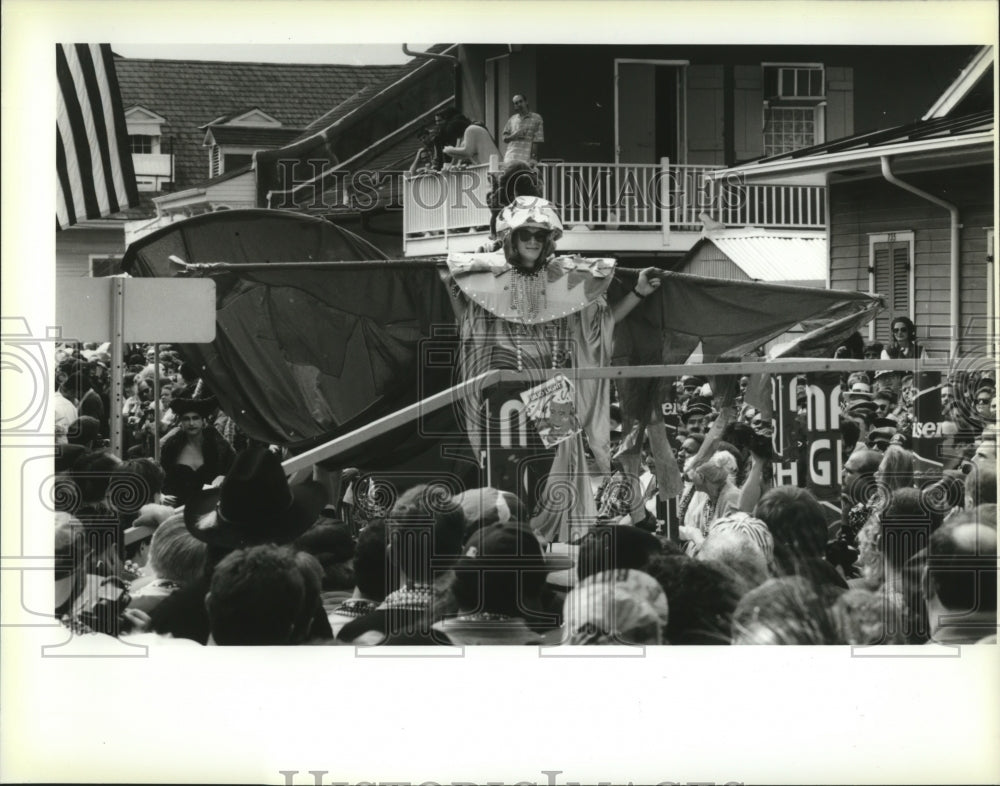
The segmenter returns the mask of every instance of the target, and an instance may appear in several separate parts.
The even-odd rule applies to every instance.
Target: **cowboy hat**
[[[280,545],[293,541],[316,521],[326,501],[323,487],[311,482],[290,486],[278,457],[265,447],[251,447],[237,455],[221,486],[197,492],[185,506],[184,518],[187,529],[196,538],[206,543],[235,549],[254,545],[271,543]]]

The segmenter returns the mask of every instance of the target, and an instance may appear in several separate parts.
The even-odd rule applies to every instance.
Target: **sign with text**
[[[486,434],[486,455],[489,483],[494,487],[515,493],[531,510],[538,500],[545,478],[548,474],[555,452],[554,448],[546,447],[531,419],[527,406],[521,396],[525,386],[521,383],[502,383],[485,391]]]

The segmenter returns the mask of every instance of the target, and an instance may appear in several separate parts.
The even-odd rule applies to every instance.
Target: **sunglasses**
[[[516,238],[522,242],[528,242],[530,239],[542,243],[549,237],[549,232],[545,230],[518,229],[516,233]]]
[[[893,334],[907,334],[909,333],[909,329],[904,327],[902,328],[893,328],[892,331]]]
[[[992,403],[992,399],[977,399],[976,402],[977,405],[988,405]]]

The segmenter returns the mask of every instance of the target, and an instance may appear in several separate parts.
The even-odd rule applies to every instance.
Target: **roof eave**
[[[951,111],[969,92],[978,82],[988,70],[994,60],[993,46],[983,46],[955,80],[950,84],[922,118],[924,120],[946,117]]]
[[[991,160],[995,138],[993,130],[963,136],[959,138],[926,140],[855,150],[831,153],[798,159],[753,165],[737,166],[705,173],[707,179],[720,180],[730,177],[738,177],[747,182],[769,181],[777,177],[790,176],[800,177],[809,175],[824,176],[831,171],[852,165],[874,161],[884,157],[896,159],[940,153],[959,153],[974,154],[978,152],[988,153]]]

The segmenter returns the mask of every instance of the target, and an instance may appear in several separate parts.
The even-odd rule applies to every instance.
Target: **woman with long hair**
[[[926,357],[926,352],[916,339],[916,329],[912,320],[905,316],[895,316],[891,323],[891,340],[889,344],[882,352],[882,359],[898,359]]]
[[[167,435],[161,444],[161,463],[166,475],[163,492],[181,505],[186,503],[189,497],[227,473],[232,464],[235,454],[233,450],[207,419],[218,406],[215,399],[185,399],[177,398],[170,402],[170,410],[175,414],[178,427]]]

